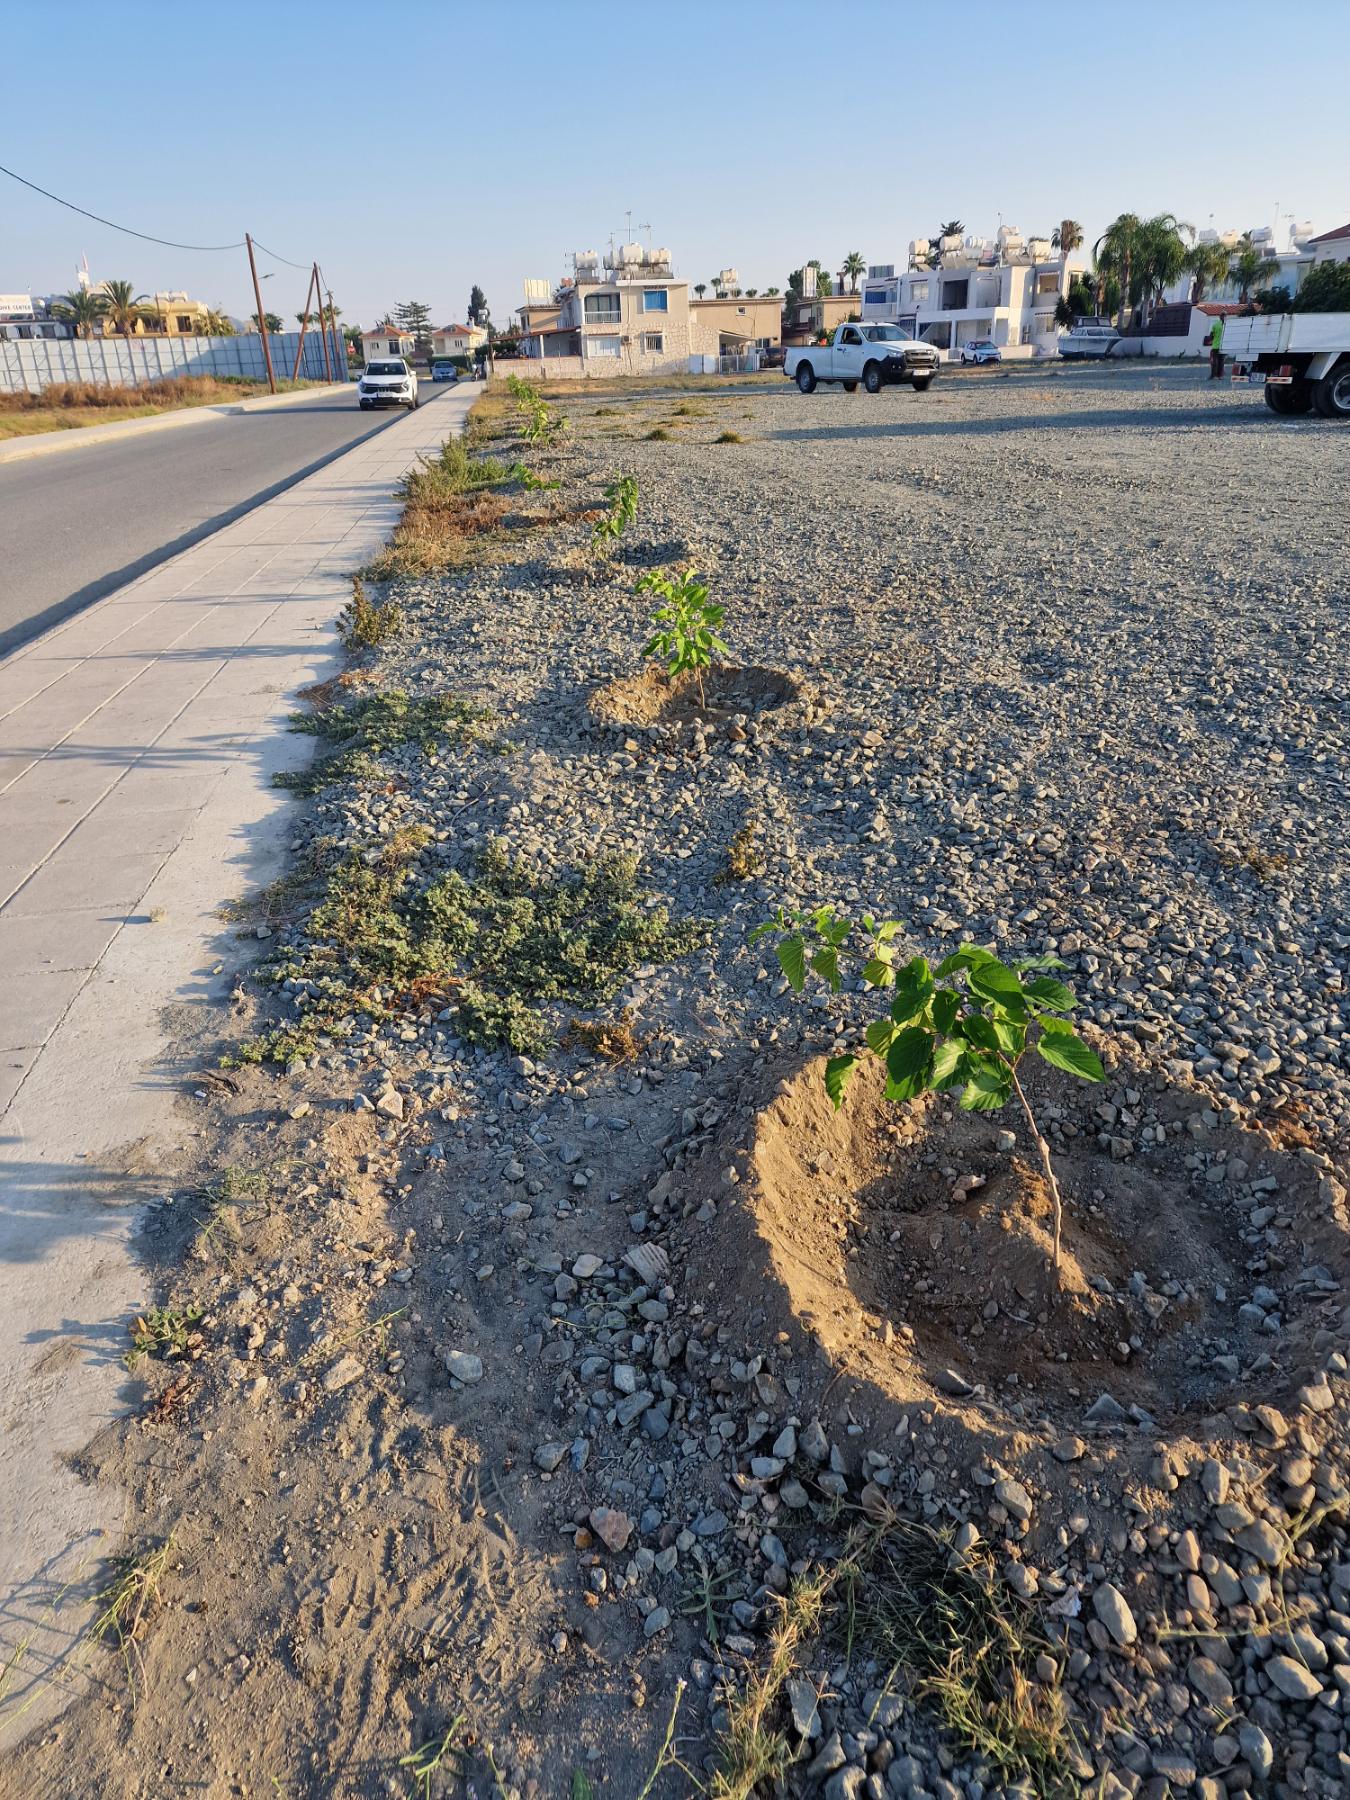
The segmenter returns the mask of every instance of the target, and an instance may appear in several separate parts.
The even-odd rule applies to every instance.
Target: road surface
[[[248,511],[359,441],[405,415],[403,408],[362,413],[351,390],[280,408],[214,416],[178,430],[149,434],[0,465],[0,656]],[[421,382],[422,407],[436,407],[453,388]]]

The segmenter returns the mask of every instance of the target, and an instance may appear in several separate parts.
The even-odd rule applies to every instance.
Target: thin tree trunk
[[[1012,1083],[1038,1150],[1053,1206],[1053,1266],[1056,1271],[1060,1269],[1063,1208],[1059,1187],[1051,1162],[1050,1148],[1037,1123],[1018,1078],[1015,1069],[1011,1069]]]

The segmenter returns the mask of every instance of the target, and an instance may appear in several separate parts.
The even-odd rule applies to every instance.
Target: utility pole
[[[331,383],[333,379],[333,368],[330,354],[329,333],[332,323],[331,319],[325,325],[324,300],[322,278],[316,261],[313,266],[313,276],[318,309],[326,378]],[[330,309],[332,297],[330,293],[328,297]]]
[[[303,353],[304,341],[308,326],[310,307],[310,297],[315,285],[317,265],[312,265],[301,322],[301,327],[292,376],[293,383],[298,380]],[[318,296],[320,326],[322,330],[322,297]]]
[[[270,345],[251,235],[246,233],[246,243],[257,309],[257,320],[261,337],[264,358],[270,393],[275,395],[277,390],[271,355]]]

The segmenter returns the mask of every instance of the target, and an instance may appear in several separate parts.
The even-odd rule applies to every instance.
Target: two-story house
[[[916,239],[909,245],[909,269],[899,274],[893,265],[872,265],[862,285],[859,310],[863,319],[895,321],[951,357],[958,356],[963,345],[978,339],[991,339],[1009,360],[1055,353],[1058,343],[1055,308],[1072,272],[1063,257],[1053,253],[1048,238],[1023,239],[1014,227],[1002,227],[994,241],[970,237],[943,239],[939,245]]]
[[[433,330],[431,336],[432,356],[439,357],[472,356],[477,349],[487,342],[487,333],[484,328],[474,325],[450,324]]]
[[[601,259],[594,251],[578,252],[574,258],[574,278],[559,285],[555,335],[568,334],[588,374],[684,372],[692,349],[703,349],[692,338],[688,284],[674,276],[670,250],[624,244]]]
[[[388,357],[412,358],[415,345],[414,335],[387,321],[361,333],[364,360],[368,362],[374,359]]]

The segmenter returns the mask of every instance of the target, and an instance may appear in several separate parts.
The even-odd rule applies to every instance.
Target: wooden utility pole
[[[251,272],[257,310],[257,321],[261,337],[264,358],[270,393],[274,395],[277,390],[271,355],[270,345],[253,247],[253,241],[250,234],[246,233],[246,243]]]
[[[310,297],[314,290],[316,279],[316,265],[313,264],[307,290],[292,377],[293,382],[298,380],[303,353],[303,345],[308,325],[310,309]],[[322,331],[322,297],[317,295],[320,317],[320,327]]]
[[[334,378],[330,353],[329,332],[335,324],[331,317],[332,295],[328,293],[329,318],[326,326],[324,322],[324,297],[321,274],[316,261],[313,268],[316,296],[318,301],[325,369],[327,380],[331,383]]]

